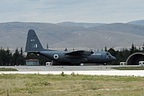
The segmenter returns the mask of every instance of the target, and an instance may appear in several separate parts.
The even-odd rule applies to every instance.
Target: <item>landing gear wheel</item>
[[[77,66],[80,66],[80,63],[76,63],[73,65]]]
[[[58,63],[54,61],[52,61],[51,65],[53,66],[54,65],[58,65]]]
[[[105,66],[108,64],[106,63],[102,64]]]

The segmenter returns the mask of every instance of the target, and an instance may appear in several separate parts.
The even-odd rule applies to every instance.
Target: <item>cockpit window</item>
[[[106,55],[108,58],[111,58],[111,54],[107,52]]]
[[[110,55],[107,51],[106,55]]]

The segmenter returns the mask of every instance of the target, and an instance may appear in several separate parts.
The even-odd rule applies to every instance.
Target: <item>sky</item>
[[[39,22],[50,23],[67,22],[65,21],[78,22],[97,23],[108,23],[121,22],[123,23],[136,20],[144,20],[144,0],[0,0],[0,23],[9,22]]]

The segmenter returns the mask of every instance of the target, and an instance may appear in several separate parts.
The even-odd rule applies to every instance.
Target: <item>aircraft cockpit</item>
[[[113,60],[117,59],[113,56],[108,52],[106,52],[106,58],[108,58]]]

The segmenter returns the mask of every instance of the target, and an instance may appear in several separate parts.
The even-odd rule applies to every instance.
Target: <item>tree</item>
[[[12,61],[12,52],[11,54],[9,49],[8,47],[5,53],[6,58],[5,56],[6,60],[6,64],[7,66],[11,65]]]
[[[108,51],[106,45],[105,47],[105,51]]]
[[[14,51],[16,52],[13,54],[12,62],[13,64],[11,65],[18,65],[17,59],[18,60],[17,58],[19,57],[19,53],[18,48]]]
[[[12,65],[24,65],[25,63],[24,56],[23,55],[23,51],[21,47],[20,54],[18,49],[18,47],[15,51],[14,55],[13,53],[12,63],[13,61]]]
[[[19,58],[20,63],[21,61],[21,65],[25,65],[25,61],[23,53],[23,50],[21,46],[21,48]]]
[[[7,47],[7,50],[5,50],[1,48],[0,51],[0,65],[5,66],[6,66],[10,65],[12,57],[12,53],[10,53],[10,51]]]

